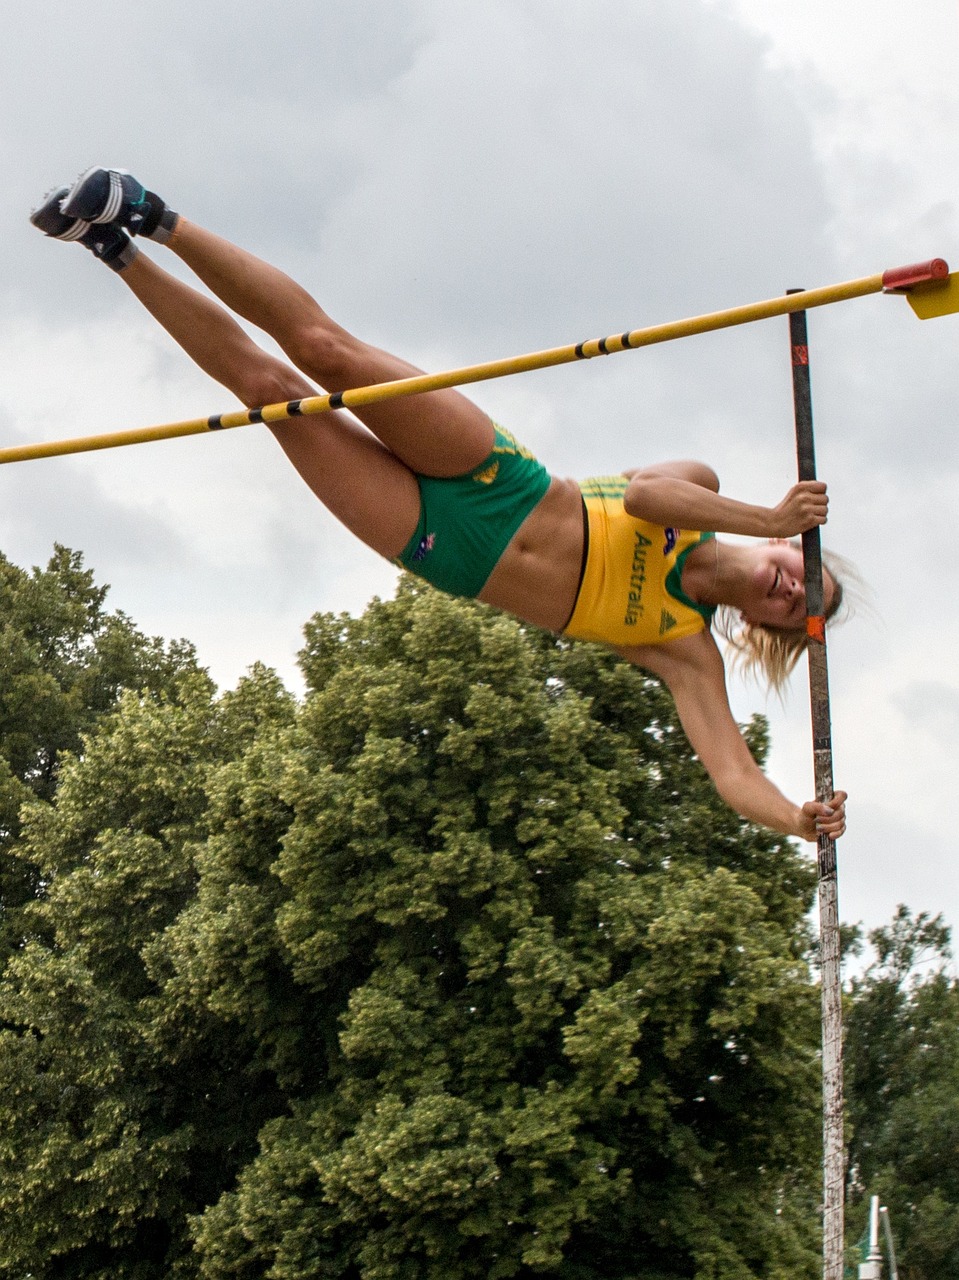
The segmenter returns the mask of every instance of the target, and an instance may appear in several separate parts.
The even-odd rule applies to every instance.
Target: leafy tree
[[[901,905],[891,925],[869,934],[877,958],[852,987],[847,1023],[848,1111],[852,1130],[850,1161],[852,1173],[851,1222],[854,1232],[861,1228],[870,1195],[878,1194],[889,1208],[902,1280],[959,1274],[959,985],[949,971],[949,933],[940,916],[914,915]]]
[[[182,670],[194,665],[192,647],[181,643],[166,646],[139,633],[122,613],[107,613],[104,603],[108,588],[96,585],[80,554],[57,545],[46,568],[25,572],[0,555],[0,967],[24,939],[19,909],[42,891],[36,868],[25,860],[10,860],[6,855],[18,836],[20,807],[30,798],[52,799],[64,753],[79,750],[81,735],[92,727],[98,717],[114,706],[122,688],[162,690]]]
[[[37,867],[48,890],[23,910],[33,938],[10,960],[0,996],[0,1138],[0,1274],[15,1276],[145,1277],[175,1275],[184,1244],[185,1211],[208,1202],[254,1153],[256,1133],[282,1101],[254,1062],[250,1042],[211,1014],[178,1021],[176,1007],[159,1000],[148,962],[149,946],[196,895],[195,842],[207,835],[205,777],[211,765],[240,750],[253,729],[291,713],[292,701],[272,675],[258,670],[236,692],[215,704],[213,687],[206,675],[192,670],[166,696],[127,694],[86,740],[84,755],[64,760],[55,806],[34,800],[24,812],[24,833],[15,853]]]
[[[301,707],[262,669],[222,700],[194,674],[164,696],[125,697],[64,766],[55,803],[29,806],[17,852],[40,868],[48,892],[28,909],[33,935],[0,991],[0,1186],[0,1272],[41,1277],[361,1278],[522,1277],[730,1280],[815,1276],[818,1155],[817,1002],[805,962],[813,870],[788,842],[744,824],[718,802],[659,684],[596,648],[573,646],[408,583],[394,601],[372,604],[361,619],[320,615],[309,624],[302,663],[311,691]],[[759,723],[750,738],[760,757],[766,746]]]

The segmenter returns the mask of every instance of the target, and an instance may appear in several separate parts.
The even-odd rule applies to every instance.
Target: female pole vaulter
[[[268,425],[295,468],[328,510],[371,549],[450,594],[474,598],[532,624],[574,639],[599,642],[663,680],[671,692],[684,730],[723,799],[744,818],[785,834],[815,841],[820,831],[835,840],[845,829],[845,792],[798,806],[783,795],[756,765],[729,708],[723,657],[712,632],[714,616],[745,663],[779,687],[806,646],[802,552],[789,539],[827,520],[826,486],[817,480],[796,484],[772,509],[721,496],[716,472],[702,462],[672,461],[581,482],[552,476],[523,446],[454,388],[359,408]],[[126,171],[96,167],[48,195],[30,218],[48,237],[81,242],[115,271],[152,315],[199,366],[251,408],[315,396],[310,378],[330,392],[412,376],[419,371],[395,356],[368,345],[334,322],[300,286],[282,272],[180,215]],[[224,306],[168,274],[136,247],[131,236],[145,237],[174,251]],[[267,332],[288,356],[291,365],[258,347],[229,311]],[[836,574],[823,572],[827,617],[835,614],[843,593]],[[716,533],[753,536],[751,545],[719,540]]]

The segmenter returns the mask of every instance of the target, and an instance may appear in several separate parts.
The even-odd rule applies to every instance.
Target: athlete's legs
[[[420,372],[402,360],[360,341],[329,318],[309,295],[288,276],[227,241],[183,219],[127,172],[96,167],[81,175],[72,187],[50,192],[30,218],[43,233],[58,239],[78,239],[121,275],[142,302],[197,363],[252,407],[308,396],[313,390],[293,369],[261,350],[219,305],[164,272],[137,251],[125,232],[167,243],[229,309],[269,333],[302,371],[332,392],[406,377]],[[448,389],[356,409],[356,415],[374,435],[370,436],[349,416],[329,414],[270,427],[315,494],[362,539],[386,555],[394,555],[407,544],[419,518],[420,499],[416,475],[452,476],[473,470],[490,454],[496,434],[488,417],[457,391]]]
[[[335,411],[274,424],[270,428],[308,485],[329,510],[360,539],[384,556],[393,558],[405,547],[419,520],[420,496],[415,476],[397,456],[343,412]],[[316,391],[299,372],[261,349],[221,306],[164,271],[141,252],[119,273],[136,297],[202,369],[235,394],[248,408],[316,395]]]
[[[330,392],[407,377],[421,372],[401,359],[362,342],[333,321],[304,289],[282,272],[222,238],[180,217],[167,244],[231,310],[270,334],[299,368]],[[424,475],[443,476],[462,474],[480,464],[493,448],[494,434],[489,417],[458,391],[446,389],[356,409],[355,413],[409,468]]]

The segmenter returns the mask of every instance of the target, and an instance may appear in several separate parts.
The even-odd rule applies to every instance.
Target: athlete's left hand
[[[802,838],[812,841],[817,841],[819,834],[824,834],[834,841],[845,832],[845,803],[848,794],[842,791],[836,791],[827,803],[816,801],[809,801],[802,806]]]
[[[828,502],[826,484],[820,481],[801,481],[790,488],[781,502],[768,512],[768,536],[775,538],[792,538],[814,527],[826,524],[828,513]]]

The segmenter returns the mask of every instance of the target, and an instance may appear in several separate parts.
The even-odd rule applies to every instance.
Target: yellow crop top
[[[581,583],[573,613],[564,635],[619,647],[664,643],[699,631],[709,624],[715,609],[694,603],[681,589],[682,565],[690,551],[714,534],[663,528],[627,514],[623,502],[628,480],[624,475],[591,479],[581,483],[588,533],[588,546]]]

